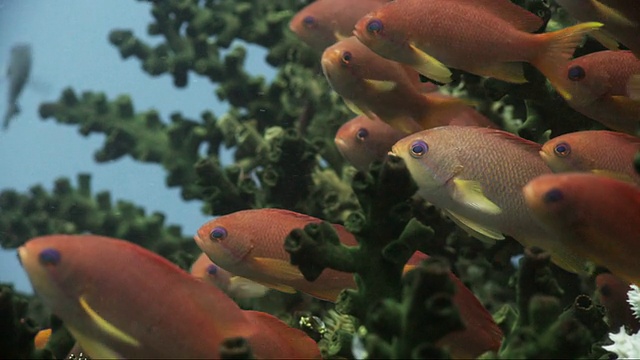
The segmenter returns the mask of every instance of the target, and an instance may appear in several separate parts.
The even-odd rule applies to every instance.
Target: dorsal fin
[[[263,209],[256,209],[256,211],[261,211],[269,213],[273,213],[286,216],[306,222],[311,223],[319,223],[325,220],[300,213],[284,209],[270,208]],[[355,236],[344,228],[342,225],[336,224],[332,224],[338,235],[342,244],[349,246],[357,246],[358,242],[355,240]]]
[[[519,30],[531,33],[538,30],[543,24],[542,19],[532,13],[508,0],[459,0],[460,2],[480,9],[479,10],[487,12],[509,23]]]
[[[526,150],[531,152],[539,156],[539,152],[543,146],[537,143],[520,137],[516,135],[503,130],[494,129],[488,128],[481,128],[484,132],[492,136],[498,137],[511,142]]]
[[[626,142],[633,144],[639,144],[640,146],[640,138],[629,134],[615,131],[604,130],[600,130],[608,135]]]

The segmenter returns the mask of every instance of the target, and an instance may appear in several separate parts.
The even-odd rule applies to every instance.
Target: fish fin
[[[36,335],[34,339],[34,344],[35,348],[39,350],[44,348],[47,344],[50,338],[52,331],[51,327],[46,329],[40,330]]]
[[[397,85],[397,83],[392,81],[378,80],[368,79],[364,79],[365,82],[376,90],[381,92],[385,92],[393,90]]]
[[[353,112],[358,115],[362,115],[366,116],[370,119],[373,119],[377,118],[376,115],[367,108],[363,108],[357,105],[353,102],[344,98],[343,99],[343,100],[348,108]]]
[[[350,37],[352,35],[346,36],[344,35],[338,31],[334,31],[334,35],[337,40],[336,42],[344,40]]]
[[[600,31],[592,33],[589,35],[592,37],[608,49],[614,51],[619,50],[619,44],[617,40],[611,36],[608,32],[604,31]]]
[[[499,214],[503,211],[501,208],[486,197],[483,192],[481,184],[477,181],[473,180],[466,180],[455,178],[453,181],[455,188],[453,194],[453,199],[467,207],[474,209],[486,214],[495,215]]]
[[[227,290],[227,291],[235,297],[238,298],[255,298],[264,296],[268,290],[268,287],[265,286],[243,277],[237,276],[233,276],[229,279],[230,283]]]
[[[283,292],[293,294],[297,292],[297,290],[290,286],[282,284],[271,282],[259,280],[252,280],[259,284],[271,289],[277,290]]]
[[[632,27],[636,27],[638,24],[634,21],[630,19],[623,13],[615,9],[604,4],[600,1],[596,0],[589,0],[594,8],[607,19],[608,22],[615,22],[617,26]]]
[[[84,351],[87,354],[93,359],[125,359],[124,357],[113,350],[98,340],[88,336],[84,333],[76,329],[65,324],[65,326]]]
[[[630,77],[627,84],[627,93],[629,98],[635,101],[640,101],[640,74],[635,74]]]
[[[139,341],[122,331],[102,317],[90,307],[84,296],[79,296],[79,302],[82,308],[97,326],[99,328],[107,334],[112,337],[120,341],[134,346],[138,346],[140,345]]]
[[[274,277],[284,280],[301,280],[305,278],[300,271],[298,267],[291,264],[287,261],[277,259],[261,257],[256,257],[252,259],[254,263],[259,270]]]
[[[543,24],[543,20],[531,12],[509,1],[481,0],[458,0],[462,3],[467,3],[476,8],[481,8],[481,11],[487,12],[508,22],[518,29],[527,32],[534,32],[539,29]]]
[[[582,42],[584,36],[602,27],[604,24],[597,22],[586,22],[552,32],[534,35],[540,42],[541,49],[536,52],[537,56],[530,60],[532,64],[549,79],[558,93],[567,100],[571,100],[572,96],[570,92],[562,85],[564,82],[564,68],[569,60],[573,55],[577,46]]]
[[[449,210],[445,210],[445,212],[455,223],[469,234],[474,237],[486,243],[490,244],[494,244],[496,240],[504,240],[505,238],[503,234],[499,231],[492,229],[476,223],[472,221]]]
[[[526,83],[527,81],[524,75],[523,66],[521,62],[500,62],[500,63],[477,65],[479,64],[473,64],[469,71],[482,76],[491,77],[510,83]]]
[[[585,274],[585,261],[574,255],[568,252],[560,252],[556,249],[554,249],[554,253],[551,254],[551,259],[554,264],[563,269],[569,272],[579,274]]]
[[[417,58],[417,63],[411,65],[422,75],[439,83],[446,84],[452,81],[451,77],[452,73],[443,63],[419,49],[413,43],[408,46],[410,46]]]
[[[629,175],[624,173],[608,170],[602,169],[594,169],[590,171],[597,175],[603,176],[611,178],[632,184],[636,185],[636,181]]]

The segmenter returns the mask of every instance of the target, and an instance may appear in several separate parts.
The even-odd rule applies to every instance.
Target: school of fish
[[[582,273],[590,262],[608,269],[612,273],[599,275],[595,284],[612,321],[638,329],[622,299],[627,284],[640,285],[640,177],[632,164],[640,149],[640,7],[624,0],[556,1],[580,23],[557,31],[544,32],[542,19],[508,0],[317,0],[297,13],[290,22],[290,30],[318,53],[318,62],[328,83],[357,116],[344,124],[336,134],[335,145],[344,158],[359,171],[366,171],[372,163],[390,156],[402,158],[419,189],[415,195],[431,203],[469,235],[490,244],[509,236],[526,247],[537,246],[550,253],[553,262],[569,272]],[[92,358],[217,358],[224,339],[245,337],[257,358],[321,358],[317,344],[306,334],[263,312],[242,310],[232,299],[266,296],[271,289],[288,293],[300,292],[334,303],[343,289],[356,289],[353,275],[326,268],[315,282],[307,281],[297,267],[291,264],[283,245],[290,231],[323,220],[283,209],[243,210],[210,220],[198,229],[193,238],[202,252],[188,274],[161,257],[126,241],[91,235],[52,235],[32,239],[19,249],[19,258],[37,294],[54,314],[61,318],[80,346]],[[437,86],[421,82],[421,75],[439,86],[452,82],[452,69],[513,83],[526,83],[523,68],[525,61],[539,70],[570,107],[611,129],[575,132],[552,137],[544,144],[529,141],[503,130],[475,109],[473,101],[442,94]],[[452,272],[449,276],[457,288],[454,299],[466,327],[438,341],[455,358],[475,357],[500,348],[503,333],[476,297]],[[30,70],[16,72],[4,125],[17,112],[16,99]],[[572,59],[574,51],[588,34],[610,49]],[[359,246],[356,237],[339,224],[333,225],[343,247]],[[404,267],[407,273],[428,256],[417,251]],[[35,341],[40,348],[51,332],[45,330]]]

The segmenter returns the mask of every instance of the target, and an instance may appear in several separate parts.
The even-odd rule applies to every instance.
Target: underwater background
[[[441,337],[460,328],[460,320],[451,301],[453,289],[445,274],[449,266],[489,311],[505,336],[500,350],[485,354],[485,358],[613,358],[602,346],[611,343],[607,334],[618,330],[607,317],[593,279],[604,270],[596,267],[587,277],[570,274],[553,265],[546,254],[527,249],[510,238],[490,247],[464,233],[431,206],[419,201],[407,202],[416,188],[401,163],[374,164],[370,173],[358,173],[343,159],[334,145],[335,132],[353,114],[330,87],[320,69],[319,56],[287,28],[292,15],[313,1],[289,0],[249,1],[203,1],[63,0],[57,2],[0,0],[0,53],[7,62],[13,45],[27,42],[34,52],[31,76],[18,100],[21,111],[0,134],[0,282],[0,358],[64,358],[75,343],[56,317],[52,317],[33,294],[25,273],[16,258],[16,248],[31,238],[44,235],[93,233],[132,241],[165,257],[187,271],[200,252],[191,237],[211,218],[251,208],[284,208],[340,224],[370,241],[354,264],[340,264],[329,248],[321,248],[325,258],[298,261],[305,276],[312,278],[326,266],[361,272],[357,281],[367,292],[352,292],[334,304],[314,299],[305,294],[284,294],[271,289],[264,298],[236,300],[243,308],[269,312],[318,341],[325,358],[382,357],[447,358],[451,354],[435,345]],[[472,97],[480,111],[501,128],[542,144],[549,135],[605,127],[568,108],[531,68],[534,81],[520,86],[468,76],[449,85],[452,93]],[[568,25],[567,15],[551,1],[515,1],[559,27]],[[432,255],[420,274],[399,283],[398,277],[413,248]],[[361,258],[395,258],[393,265],[367,270]],[[324,229],[303,238],[323,245],[335,243],[333,236]],[[47,327],[55,331],[44,348],[34,348],[33,337]],[[577,55],[603,49],[600,44],[589,38]],[[427,303],[423,309],[415,305],[416,298]],[[363,305],[380,301],[374,310]],[[8,96],[3,82],[0,99]]]

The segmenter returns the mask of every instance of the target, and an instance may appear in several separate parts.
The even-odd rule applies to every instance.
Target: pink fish
[[[205,253],[202,253],[193,264],[190,270],[191,274],[196,277],[219,288],[233,298],[239,299],[261,297],[265,295],[268,290],[268,288],[244,278],[234,275],[214,264]]]
[[[320,358],[320,352],[315,342],[300,330],[291,328],[271,315],[253,311],[243,311],[220,290],[193,277],[158,255],[129,242],[93,235],[53,235],[32,239],[18,250],[20,259],[37,294],[51,311],[62,319],[85,353],[92,358],[217,358],[222,341],[231,337],[243,337],[249,342],[255,356],[259,358]]]
[[[372,11],[388,2],[390,0],[352,0],[348,1],[340,0],[317,0],[312,3],[301,10],[293,17],[289,25],[290,30],[308,45],[317,51],[322,52],[325,48],[342,39],[350,36],[357,21],[368,12]]]
[[[321,222],[322,220],[302,214],[280,209],[258,209],[241,211],[216,218],[202,226],[195,237],[196,242],[214,261],[230,271],[279,290],[291,292],[296,289],[333,302],[341,290],[347,288],[356,288],[352,275],[329,269],[325,269],[320,277],[314,282],[304,280],[297,267],[289,264],[289,256],[283,248],[285,238],[294,228],[302,228],[308,224]],[[489,350],[498,350],[503,334],[490,315],[473,294],[452,272],[450,276],[457,289],[454,300],[468,329],[450,334],[441,340],[441,344],[448,347],[454,356],[460,358],[475,357]],[[354,236],[339,225],[334,225],[342,243],[348,246],[358,245]],[[421,261],[429,257],[425,254],[417,252],[409,259],[404,272],[411,270]]]
[[[586,173],[568,173],[541,176],[529,182],[523,189],[527,205],[533,212],[537,220],[556,235],[556,239],[576,255],[608,268],[613,274],[630,283],[640,284],[640,268],[637,263],[640,256],[640,214],[640,189],[634,185],[607,177]]]
[[[395,129],[378,119],[372,120],[363,115],[352,119],[340,127],[335,138],[335,144],[345,159],[357,169],[361,171],[366,171],[371,163],[375,161],[384,159],[393,144],[407,134]]]
[[[603,131],[582,131],[561,135],[546,142],[541,149],[540,155],[551,169],[555,172],[591,172],[620,179],[625,181],[634,182],[640,185],[640,176],[635,170],[633,164],[634,157],[640,149],[640,138],[618,132],[601,130]]]
[[[396,129],[408,134],[424,129],[450,124],[451,120],[460,114],[475,111],[468,106],[468,101],[447,96],[429,93],[424,94],[419,91],[407,74],[407,70],[400,64],[380,57],[361,43],[354,37],[349,37],[327,48],[322,55],[322,66],[324,74],[334,90],[342,97],[351,110],[358,114],[363,114],[372,119],[377,117]],[[470,125],[484,125],[472,121]]]
[[[526,83],[521,62],[529,62],[551,80],[559,76],[560,68],[571,56],[584,35],[602,26],[602,23],[585,23],[551,33],[531,34],[542,26],[542,19],[506,0],[461,0],[457,1],[441,0],[404,0],[391,2],[365,16],[356,24],[354,33],[361,42],[383,57],[409,65],[425,76],[441,83],[451,82],[451,73],[448,66],[482,76],[493,77],[507,82]]]
[[[622,326],[627,326],[633,333],[637,333],[640,328],[640,320],[635,317],[629,303],[627,301],[627,294],[630,288],[628,283],[609,273],[601,273],[596,278],[596,297],[606,310],[608,322],[611,329],[618,329]]]

